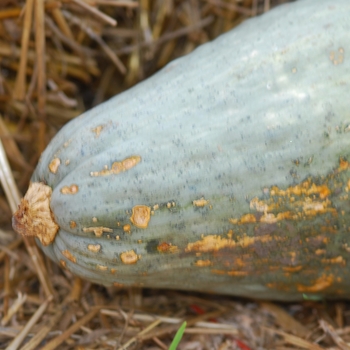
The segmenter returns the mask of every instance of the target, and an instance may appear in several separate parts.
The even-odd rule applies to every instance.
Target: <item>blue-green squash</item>
[[[34,235],[45,254],[77,275],[99,284],[170,288],[283,300],[296,300],[305,297],[349,297],[350,287],[350,132],[350,61],[348,57],[350,50],[350,2],[346,0],[301,0],[277,8],[260,17],[248,20],[239,27],[168,65],[156,75],[80,116],[61,129],[46,149],[33,175],[29,189],[13,218],[13,228],[23,235]]]

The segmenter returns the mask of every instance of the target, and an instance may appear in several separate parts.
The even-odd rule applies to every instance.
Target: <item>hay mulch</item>
[[[345,302],[307,301],[287,304],[245,300],[231,297],[172,291],[106,288],[83,281],[56,266],[41,254],[31,239],[20,237],[11,230],[11,216],[27,186],[40,154],[57,131],[67,122],[87,109],[128,88],[151,75],[173,59],[188,53],[201,44],[232,28],[247,18],[260,14],[287,0],[142,0],[138,1],[126,0],[1,0],[0,5],[0,176],[2,187],[0,191],[0,349],[167,349],[183,321],[188,323],[178,349],[241,349],[311,349],[350,349],[350,306]]]

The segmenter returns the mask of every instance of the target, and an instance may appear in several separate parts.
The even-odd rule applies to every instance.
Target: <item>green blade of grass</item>
[[[176,333],[174,338],[169,348],[169,350],[176,350],[177,347],[181,340],[184,333],[185,329],[187,325],[187,321],[183,322],[181,326]]]

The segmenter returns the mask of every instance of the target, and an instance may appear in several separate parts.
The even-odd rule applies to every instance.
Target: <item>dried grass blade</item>
[[[38,345],[44,340],[47,335],[51,330],[57,324],[63,313],[63,306],[60,305],[57,312],[47,321],[45,321],[45,323],[42,327],[29,342],[28,342],[19,350],[34,350],[38,349]]]
[[[17,313],[18,309],[24,304],[27,299],[27,295],[26,294],[22,295],[23,294],[19,293],[17,298],[15,302],[13,304],[8,311],[8,312],[3,318],[1,321],[1,326],[3,326],[7,325],[7,324],[15,313]]]
[[[289,331],[295,334],[296,335],[304,338],[305,337],[309,334],[309,331],[299,322],[279,306],[275,304],[266,302],[262,302],[261,305],[264,309],[268,311],[275,316],[277,322],[282,328],[288,332]]]
[[[308,341],[301,338],[276,329],[266,328],[268,327],[262,327],[262,329],[266,330],[273,333],[277,334],[283,337],[286,342],[295,346],[299,347],[303,349],[312,350],[322,350],[324,349],[317,344],[313,343],[312,343]]]
[[[69,337],[81,327],[91,320],[99,312],[100,308],[98,307],[94,307],[90,312],[77,321],[69,328],[60,335],[52,340],[42,348],[40,349],[43,350],[53,350],[57,349],[59,345],[63,343]]]
[[[37,310],[30,319],[25,326],[12,342],[10,344],[6,349],[7,350],[17,350],[20,345],[28,334],[33,326],[34,326],[43,314],[48,306],[50,302],[52,299],[52,297],[49,297]]]
[[[319,320],[320,327],[324,330],[323,331],[329,335],[330,335],[333,340],[341,350],[350,350],[350,346],[337,334],[335,330],[329,323],[324,320],[320,319],[322,320]]]
[[[135,342],[142,336],[146,334],[151,330],[158,326],[162,321],[159,319],[153,322],[143,330],[142,331],[138,333],[138,335],[134,337],[127,341],[124,345],[117,349],[120,350],[124,350],[126,349]],[[152,338],[151,336],[150,338]]]
[[[12,251],[12,250],[17,248],[23,241],[23,240],[24,239],[20,238],[18,239],[13,242],[12,242],[5,247],[10,251]],[[6,255],[6,251],[0,251],[0,263],[3,260]]]
[[[34,0],[27,0],[26,2],[24,22],[23,27],[21,43],[21,55],[20,64],[16,79],[15,87],[13,93],[13,98],[23,100],[25,96],[26,76],[28,46],[31,29],[33,8]]]
[[[44,0],[36,0],[35,13],[35,28],[36,60],[38,68],[37,88],[38,100],[38,110],[40,119],[39,130],[38,145],[38,149],[39,153],[43,152],[46,146],[45,138],[46,130],[45,117],[46,95],[46,73],[45,50],[45,30],[44,11],[45,13],[44,4]]]
[[[20,195],[19,193],[9,165],[3,145],[0,138],[0,180],[8,201],[12,212],[16,211],[18,205],[20,201]]]
[[[74,41],[74,37],[70,28],[67,22],[60,9],[53,9],[52,12],[51,12],[54,19],[60,29],[65,36],[71,40]]]
[[[116,0],[94,0],[94,3],[98,5],[104,5],[120,7],[136,8],[139,7],[139,3],[136,1],[120,0],[114,1]]]
[[[18,148],[16,143],[13,139],[13,138],[1,116],[0,117],[0,136],[2,139],[3,145],[6,150],[7,150],[7,154],[10,160],[23,168],[27,170],[32,170],[31,167],[26,161],[23,155]]]
[[[113,26],[116,26],[117,22],[116,20],[111,17],[107,15],[95,8],[80,0],[72,0],[72,2],[73,2],[80,6],[91,13],[92,14],[101,19],[107,23]]]

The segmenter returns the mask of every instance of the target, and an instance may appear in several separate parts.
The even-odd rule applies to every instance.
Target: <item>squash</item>
[[[308,297],[350,297],[350,207],[349,202],[350,180],[350,97],[349,22],[350,4],[349,0],[302,0],[281,6],[260,17],[251,19],[210,43],[203,45],[187,56],[172,62],[156,75],[80,116],[61,129],[43,153],[26,194],[13,218],[13,229],[24,235],[34,235],[45,254],[78,276],[105,285],[169,288],[282,300],[296,300]]]

